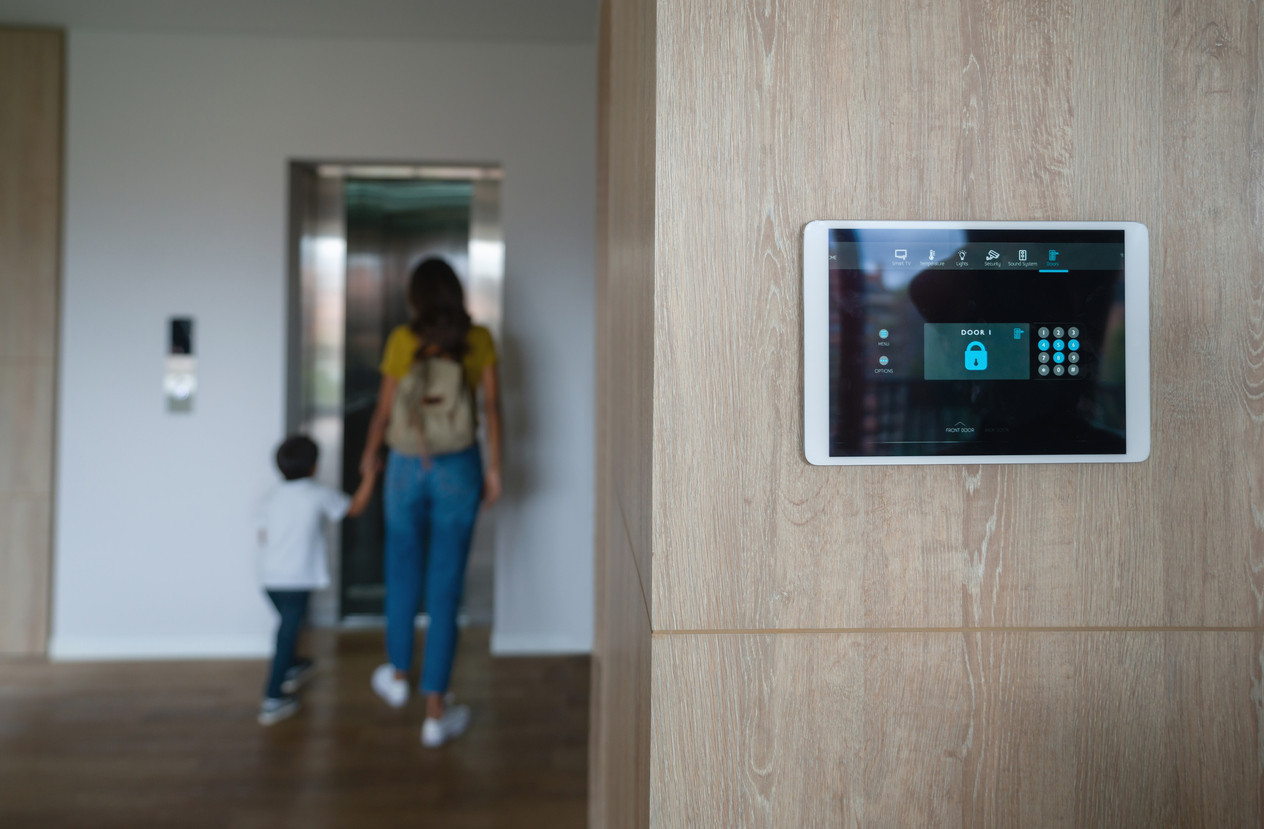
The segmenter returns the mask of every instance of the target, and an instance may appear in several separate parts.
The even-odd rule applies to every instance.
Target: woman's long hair
[[[472,323],[465,306],[463,289],[456,274],[447,262],[439,258],[427,258],[418,264],[412,272],[407,295],[414,315],[409,326],[421,341],[414,359],[430,356],[441,355],[460,362],[468,351],[467,336]]]

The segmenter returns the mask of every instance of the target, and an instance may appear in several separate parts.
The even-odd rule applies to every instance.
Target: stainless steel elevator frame
[[[468,265],[463,277],[470,311],[476,323],[488,327],[498,343],[502,342],[501,307],[504,272],[504,248],[500,212],[501,166],[486,163],[438,164],[334,162],[294,160],[289,167],[288,291],[286,433],[306,432],[319,444],[322,459],[316,479],[332,487],[342,487],[343,419],[348,403],[343,389],[347,298],[347,235],[345,205],[346,182],[350,179],[460,181],[472,184]],[[311,622],[324,626],[346,624],[339,602],[341,574],[341,535],[332,527],[329,535],[332,587],[313,596]],[[483,513],[476,529],[476,544],[494,550],[494,518]]]

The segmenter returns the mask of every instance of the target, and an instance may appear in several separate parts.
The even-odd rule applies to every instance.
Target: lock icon
[[[988,363],[988,355],[985,347],[980,341],[971,341],[966,348],[964,356],[964,363],[967,370],[979,371],[987,369]]]

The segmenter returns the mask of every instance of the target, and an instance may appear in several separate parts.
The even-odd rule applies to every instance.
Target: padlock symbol
[[[964,356],[964,362],[966,370],[974,370],[978,371],[987,369],[988,363],[988,355],[985,347],[980,341],[971,341],[966,348]]]

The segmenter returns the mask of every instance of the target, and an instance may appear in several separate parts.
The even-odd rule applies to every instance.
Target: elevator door
[[[378,367],[386,339],[393,327],[408,323],[407,283],[414,264],[434,255],[448,260],[466,288],[467,304],[476,324],[488,327],[499,345],[502,254],[498,218],[499,174],[498,168],[382,167],[295,164],[292,168],[292,210],[311,230],[305,248],[300,228],[295,253],[301,264],[298,348],[303,358],[292,361],[291,395],[298,394],[304,402],[291,416],[322,445],[321,479],[348,492],[359,483],[359,463],[380,384]],[[380,486],[365,516],[344,522],[330,539],[335,550],[336,585],[329,594],[318,596],[312,611],[316,621],[353,623],[378,619],[383,612],[383,521]],[[476,526],[461,614],[469,624],[492,623],[495,529],[493,513],[483,512]]]

